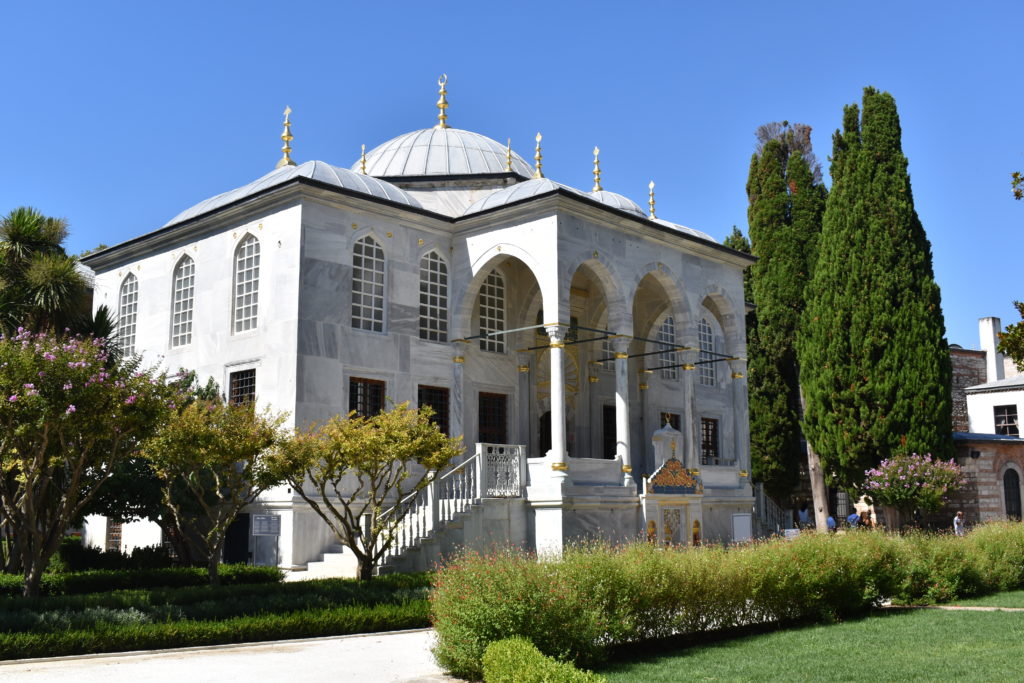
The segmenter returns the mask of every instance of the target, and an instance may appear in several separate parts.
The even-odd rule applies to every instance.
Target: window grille
[[[378,380],[352,377],[349,384],[349,410],[361,417],[370,417],[383,411],[385,404],[385,382]]]
[[[192,333],[195,281],[195,265],[193,259],[187,256],[179,261],[173,276],[173,287],[171,333],[171,346],[176,347],[191,344]]]
[[[698,325],[698,333],[700,349],[699,360],[703,362],[698,366],[700,375],[700,384],[707,386],[714,386],[716,381],[716,375],[715,364],[707,361],[713,361],[715,357],[712,353],[715,351],[713,330],[707,320],[702,318]]]
[[[447,341],[448,321],[448,267],[438,254],[432,251],[424,256],[420,262],[420,288],[419,333],[420,338],[432,341]]]
[[[134,274],[129,273],[123,282],[120,289],[117,331],[117,340],[121,350],[126,357],[135,354],[136,331],[138,308],[138,280]]]
[[[256,397],[256,369],[248,369],[230,373],[229,378],[229,403],[236,405],[254,401]]]
[[[355,242],[353,250],[352,295],[352,314],[351,323],[353,328],[377,332],[384,332],[384,294],[385,264],[383,248],[371,237],[367,236]]]
[[[701,462],[705,465],[717,465],[721,464],[719,446],[718,419],[701,418]]]
[[[249,235],[239,244],[235,254],[235,274],[234,283],[233,332],[238,333],[256,329],[258,321],[258,301],[260,258],[260,243],[253,235]]]
[[[664,319],[657,333],[657,341],[675,345],[676,341],[675,326],[673,317],[669,316]],[[661,365],[675,365],[678,363],[676,350],[661,351],[658,357]],[[678,378],[678,368],[673,367],[661,369],[661,375],[662,379],[674,380]]]
[[[995,432],[998,435],[1011,436],[1019,436],[1017,405],[994,406]]]
[[[418,407],[428,406],[432,408],[434,412],[432,420],[443,434],[450,435],[449,414],[449,389],[442,387],[420,385],[418,388]]]
[[[503,277],[495,270],[491,270],[481,287],[479,297],[479,320],[480,334],[485,334],[505,331],[505,290]],[[505,353],[505,343],[504,336],[480,339],[479,345],[482,350],[501,353]]]

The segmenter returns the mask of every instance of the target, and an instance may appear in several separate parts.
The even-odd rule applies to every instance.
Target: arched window
[[[177,347],[191,344],[192,331],[195,284],[195,265],[193,259],[185,255],[178,263],[173,274],[172,298],[171,337],[171,347]]]
[[[258,300],[260,261],[260,243],[253,235],[248,235],[241,241],[236,250],[235,257],[233,322],[233,331],[237,333],[255,329],[258,323]]]
[[[672,345],[676,345],[676,337],[674,319],[672,316],[666,316],[657,332],[657,341]],[[678,363],[676,350],[662,350],[658,357],[660,365],[675,365]],[[678,369],[674,367],[661,369],[661,375],[662,379],[674,380],[678,378]],[[667,347],[659,345],[660,350]]]
[[[135,353],[136,330],[138,304],[138,280],[134,274],[129,273],[120,286],[117,331],[117,340],[123,355],[130,356]]]
[[[485,334],[505,331],[505,290],[503,278],[496,270],[492,270],[486,277],[481,287],[479,297],[479,326],[480,334]],[[494,337],[481,339],[479,345],[482,350],[501,353],[505,353],[505,341],[503,335]]]
[[[448,269],[443,259],[436,252],[431,251],[420,260],[419,337],[423,339],[434,341],[447,341],[448,317]]]
[[[716,382],[716,374],[715,365],[712,361],[715,359],[714,352],[715,350],[713,330],[707,319],[703,318],[699,321],[698,328],[698,334],[700,350],[699,359],[702,363],[699,365],[700,381],[700,385],[710,386],[714,386]]]
[[[1008,469],[1005,473],[1003,478],[1005,509],[1006,515],[1008,519],[1020,520],[1022,515],[1021,493],[1020,488],[1020,477],[1017,471],[1013,469]]]
[[[371,237],[367,236],[355,242],[353,250],[352,293],[352,310],[351,323],[353,328],[378,332],[384,332],[384,288],[385,264],[383,248]]]

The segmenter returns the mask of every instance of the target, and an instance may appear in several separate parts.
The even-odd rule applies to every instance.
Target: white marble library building
[[[199,202],[156,230],[84,258],[95,274],[94,306],[107,305],[118,319],[119,341],[126,351],[173,370],[183,366],[216,379],[231,400],[250,400],[290,414],[290,424],[300,426],[341,413],[379,411],[390,401],[433,406],[441,429],[464,438],[467,453],[436,483],[434,511],[403,532],[388,561],[395,568],[422,568],[455,547],[512,543],[540,551],[556,551],[574,540],[598,537],[619,541],[641,537],[660,543],[745,540],[752,534],[743,277],[752,257],[727,248],[702,232],[656,217],[652,183],[647,211],[628,198],[602,188],[596,148],[592,191],[573,188],[544,177],[539,133],[532,165],[507,145],[449,124],[443,83],[436,126],[400,135],[361,155],[348,169],[321,161],[292,162],[287,117],[282,160],[273,171],[241,187]],[[324,524],[293,491],[283,486],[266,492],[244,518],[243,550],[250,559],[298,571],[344,555]],[[276,517],[273,530],[257,532],[250,519]]]

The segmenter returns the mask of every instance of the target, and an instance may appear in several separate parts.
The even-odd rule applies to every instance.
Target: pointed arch
[[[259,285],[260,267],[260,242],[253,234],[247,233],[239,242],[234,253],[234,260],[232,314],[232,333],[241,333],[256,329],[258,324]]]
[[[448,317],[449,273],[447,263],[436,250],[431,250],[422,256],[419,263],[419,338],[427,340],[444,342],[448,340]]]
[[[117,342],[124,356],[132,356],[135,352],[139,291],[138,279],[133,273],[129,273],[122,281],[119,290],[118,303]]]
[[[195,292],[195,261],[186,254],[179,259],[173,271],[172,278],[172,291],[170,333],[170,344],[172,348],[183,346],[190,344],[192,339],[193,316]]]
[[[351,326],[355,329],[383,333],[385,328],[385,284],[386,263],[384,251],[379,242],[371,235],[367,235],[354,242],[352,258],[352,291]]]

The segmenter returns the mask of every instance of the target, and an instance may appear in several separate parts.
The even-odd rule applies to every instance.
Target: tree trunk
[[[812,492],[812,497],[815,515],[815,526],[817,531],[825,533],[828,529],[827,525],[828,509],[827,493],[820,458],[809,443],[807,444],[808,469]]]
[[[33,561],[25,568],[23,588],[23,597],[38,597],[40,594],[40,586],[44,563],[41,561]]]
[[[210,553],[208,559],[208,570],[209,582],[211,586],[220,586],[219,568],[222,546],[219,545],[210,549]]]
[[[372,579],[373,575],[374,563],[370,558],[361,558],[358,559],[358,577],[360,581],[368,581]]]

